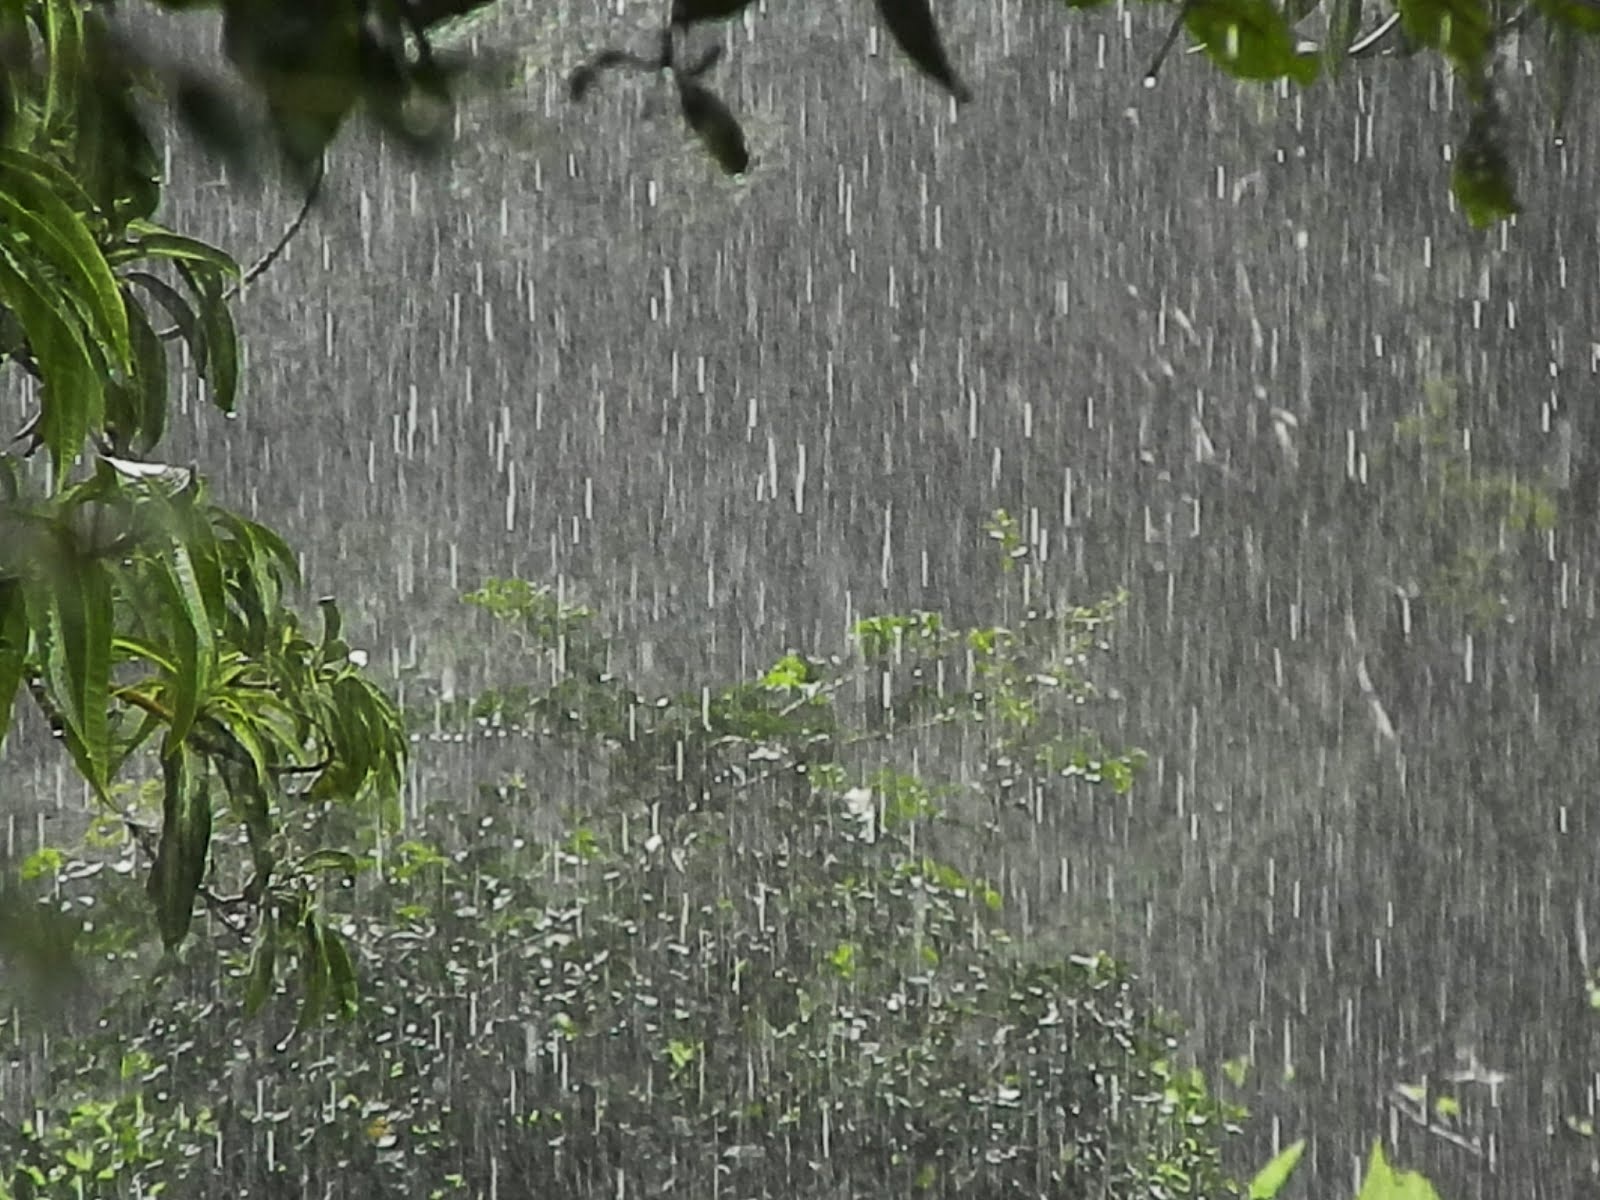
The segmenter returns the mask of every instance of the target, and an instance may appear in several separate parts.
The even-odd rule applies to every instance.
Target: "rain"
[[[194,375],[176,370],[171,463],[197,463],[219,496],[299,549],[311,594],[337,594],[354,644],[418,722],[403,802],[404,830],[444,829],[456,846],[564,837],[566,807],[606,789],[597,763],[521,729],[458,719],[457,701],[519,680],[510,645],[460,599],[488,579],[526,579],[595,614],[615,672],[649,696],[757,679],[786,655],[844,655],[855,623],[878,614],[937,612],[952,629],[1005,623],[991,520],[1014,517],[1026,570],[1076,606],[1124,592],[1083,718],[1109,743],[1143,751],[1131,789],[1076,786],[1011,818],[974,871],[993,881],[1021,938],[1116,956],[1185,1027],[1178,1054],[1224,1091],[1225,1064],[1249,1063],[1248,1115],[1229,1162],[1242,1177],[1299,1137],[1308,1142],[1292,1196],[1354,1196],[1375,1138],[1451,1200],[1597,1194],[1593,800],[1600,744],[1594,733],[1595,388],[1600,355],[1597,125],[1578,117],[1558,137],[1540,108],[1545,50],[1514,36],[1501,65],[1523,213],[1488,232],[1470,229],[1449,196],[1449,157],[1465,126],[1465,102],[1439,58],[1369,59],[1309,88],[1231,82],[1179,40],[1151,87],[1144,80],[1168,21],[1142,6],[937,5],[966,104],[912,69],[865,7],[762,3],[689,37],[726,46],[711,78],[742,124],[752,161],[730,180],[685,129],[669,86],[654,74],[613,74],[574,104],[567,76],[603,45],[650,45],[660,5],[506,1],[470,33],[495,68],[460,104],[449,154],[427,163],[355,130],[338,141],[311,216],[236,307],[245,353],[237,419],[210,410]],[[475,1045],[399,1023],[375,1036],[419,1051],[466,1128],[529,1115],[498,1083],[545,1054],[547,1034],[518,1024],[512,967],[477,963],[454,1001]],[[172,147],[163,220],[251,262],[273,246],[300,206],[291,186],[242,187],[181,137]],[[0,844],[9,860],[83,826],[84,789],[47,735],[25,723],[0,757]],[[279,1113],[216,1157],[299,1163],[295,1119]],[[0,1068],[0,1116],[29,1112],[45,1081],[17,1040]],[[919,742],[923,774],[970,783],[982,765],[958,737]],[[462,1195],[547,1195],[495,1156]],[[877,830],[870,789],[842,789],[841,821],[869,841]],[[128,1009],[99,1032],[129,1039],[160,1016]],[[737,837],[773,833],[751,785]],[[362,1109],[380,1154],[406,1121]],[[243,1039],[227,1069],[236,1082],[271,1044]],[[273,1114],[273,1098],[222,1082],[229,1103]],[[621,1196],[643,1186],[615,1175],[569,1194]],[[722,1151],[738,1167],[778,1148],[735,1141]],[[8,375],[0,412],[14,429],[26,407]],[[332,1172],[321,1195],[378,1195]],[[686,1176],[653,1194],[711,1196]],[[247,1194],[303,1195],[280,1175]],[[494,884],[466,888],[492,911]]]

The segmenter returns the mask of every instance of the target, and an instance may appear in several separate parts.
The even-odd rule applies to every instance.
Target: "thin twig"
[[[261,256],[223,296],[224,303],[234,300],[243,290],[262,276],[286,250],[290,242],[304,225],[321,191],[326,172],[325,159],[319,158],[312,178],[298,212],[284,230],[274,246]],[[174,325],[156,333],[158,338],[165,341],[176,337],[181,331],[180,326]]]

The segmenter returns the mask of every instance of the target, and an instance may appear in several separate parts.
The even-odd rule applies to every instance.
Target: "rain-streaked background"
[[[953,56],[978,98],[959,112],[876,33],[868,6],[775,5],[724,31],[730,52],[712,79],[745,122],[757,165],[732,184],[686,138],[664,82],[611,76],[583,107],[567,103],[565,73],[606,43],[648,43],[660,7],[508,3],[477,40],[516,59],[511,86],[466,103],[452,159],[423,167],[355,138],[341,143],[318,214],[240,308],[249,353],[239,420],[225,422],[188,387],[175,457],[197,457],[221,498],[274,525],[305,554],[311,588],[338,594],[374,663],[420,698],[471,692],[495,673],[472,649],[457,596],[489,574],[544,580],[599,610],[645,682],[665,689],[751,673],[788,649],[830,653],[857,615],[921,608],[992,620],[996,578],[983,521],[1004,506],[1083,603],[1125,586],[1131,594],[1104,677],[1109,731],[1150,751],[1150,769],[1128,798],[1104,796],[1011,851],[1004,870],[1040,928],[1098,939],[1136,964],[1194,1029],[1189,1048],[1205,1067],[1248,1055],[1267,1082],[1250,1129],[1258,1150],[1310,1135],[1315,1196],[1346,1195],[1371,1138],[1385,1134],[1449,1196],[1582,1196],[1589,1154],[1564,1118],[1595,1109],[1587,991],[1596,766],[1592,505],[1571,491],[1598,387],[1597,136],[1580,94],[1564,141],[1543,120],[1538,46],[1508,49],[1504,74],[1524,213],[1513,226],[1477,234],[1449,207],[1447,151],[1466,119],[1434,59],[1369,61],[1307,93],[1231,84],[1201,59],[1175,54],[1152,90],[1141,81],[1169,14],[1137,6],[1077,14],[1047,3],[940,6]],[[1449,380],[1457,397],[1450,428],[1474,469],[1548,483],[1561,502],[1553,533],[1506,541],[1508,616],[1479,628],[1402,599],[1441,539],[1392,431]],[[167,219],[249,260],[274,244],[296,197],[237,190],[180,149]],[[1504,1081],[1456,1083],[1484,1141],[1476,1152],[1413,1126],[1390,1101],[1394,1084],[1475,1065]],[[408,800],[415,812],[493,770],[476,747],[422,743]],[[6,789],[46,815],[78,800],[68,769],[28,745],[13,748]]]

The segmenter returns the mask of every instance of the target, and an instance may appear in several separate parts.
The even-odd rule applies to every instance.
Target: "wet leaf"
[[[273,922],[269,919],[263,921],[252,951],[244,1001],[245,1016],[252,1016],[260,1010],[271,994],[275,978],[276,954],[276,930]]]
[[[53,699],[59,705],[85,756],[90,784],[102,792],[106,784],[106,766],[109,755],[107,726],[112,630],[112,594],[110,580],[101,561],[71,556],[65,571],[51,582],[50,642],[45,671]]]
[[[749,165],[750,157],[742,129],[729,110],[716,95],[694,80],[682,79],[679,83],[680,104],[686,121],[725,172],[736,175],[744,173]]]
[[[734,16],[750,6],[751,0],[673,0],[671,8],[671,23],[676,26],[687,27],[697,23],[720,20]]]
[[[896,42],[921,71],[940,84],[960,103],[971,100],[971,93],[958,78],[949,60],[928,0],[875,0],[880,16]]]
[[[165,949],[174,951],[186,938],[191,926],[195,899],[207,870],[213,818],[206,780],[191,776],[189,754],[169,737],[162,756],[163,794],[163,823],[157,856],[146,886],[156,910],[157,923]]]
[[[1299,52],[1294,32],[1271,0],[1198,0],[1190,5],[1185,22],[1192,36],[1204,47],[1209,57],[1222,69],[1237,78],[1253,80],[1292,79],[1304,86],[1314,82],[1320,69],[1317,55]]]
[[[1296,1169],[1305,1150],[1305,1140],[1301,1139],[1288,1146],[1263,1167],[1254,1177],[1249,1185],[1248,1200],[1274,1200],[1286,1185]]]
[[[0,742],[9,729],[14,700],[20,688],[30,641],[26,593],[19,579],[2,579],[0,583]]]
[[[1482,105],[1474,112],[1465,141],[1458,151],[1452,173],[1452,191],[1470,223],[1477,228],[1487,228],[1519,212],[1513,174],[1506,154],[1499,141],[1499,134],[1491,106]]]
[[[1412,42],[1438,50],[1470,75],[1475,75],[1486,62],[1493,35],[1493,20],[1486,0],[1396,0],[1403,31]]]

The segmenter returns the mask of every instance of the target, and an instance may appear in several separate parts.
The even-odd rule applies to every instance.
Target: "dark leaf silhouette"
[[[180,121],[204,148],[225,162],[231,169],[248,171],[251,164],[250,147],[251,133],[238,109],[220,87],[197,75],[180,75],[174,88],[173,99]]]
[[[679,85],[680,103],[685,119],[723,169],[730,174],[743,174],[749,165],[750,157],[741,127],[730,111],[715,94],[692,79],[681,79]]]
[[[671,25],[682,28],[698,23],[725,19],[736,15],[750,4],[751,0],[673,0],[671,12]]]
[[[893,37],[902,49],[924,73],[947,89],[958,102],[971,100],[971,93],[957,77],[945,51],[928,0],[877,0],[878,11]]]

